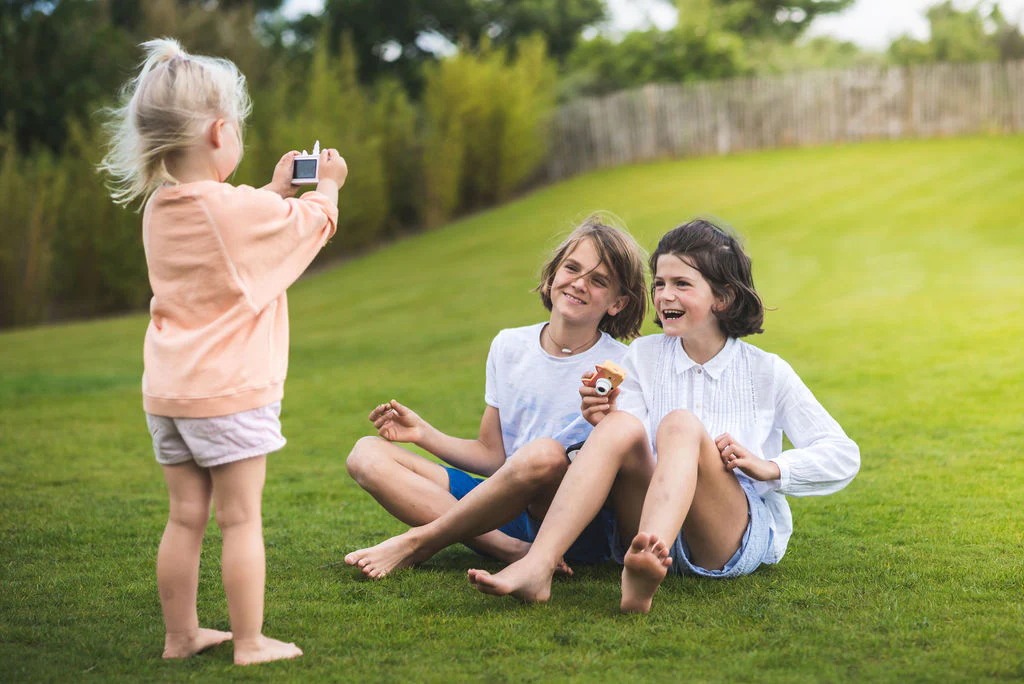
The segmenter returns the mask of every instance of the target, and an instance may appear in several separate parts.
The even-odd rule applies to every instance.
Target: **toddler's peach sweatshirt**
[[[272,191],[208,181],[161,187],[147,202],[143,217],[143,238],[152,291],[151,316],[144,343],[143,407],[149,414],[172,417],[215,417],[257,408],[282,399],[288,363],[289,329],[286,290],[303,272],[336,230],[338,210],[323,193],[307,192],[300,198],[284,199]]]

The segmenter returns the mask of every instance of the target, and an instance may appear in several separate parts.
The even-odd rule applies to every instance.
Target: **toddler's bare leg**
[[[621,519],[636,521],[653,467],[653,461],[643,426],[634,416],[617,412],[608,416],[596,427],[577,458],[569,468],[549,507],[538,535],[525,557],[494,575],[482,570],[471,569],[467,577],[481,592],[498,595],[510,594],[526,602],[546,601],[550,595],[551,577],[562,556],[596,514],[610,493]]]
[[[356,443],[346,461],[347,470],[354,480],[396,518],[410,526],[421,526],[436,520],[456,505],[458,501],[449,491],[448,473],[443,467],[378,437],[364,437]],[[500,559],[518,558],[524,554],[529,545],[492,528],[486,528],[490,530],[466,541],[472,548]],[[367,557],[371,549],[361,549],[346,555],[346,563],[360,567],[367,576],[374,578],[382,577],[399,565],[392,565],[392,561],[379,557],[375,563]],[[389,566],[382,572],[374,569],[374,565]],[[391,558],[394,554],[389,551],[385,555]]]
[[[467,541],[476,548],[483,547],[500,560],[511,562],[524,556],[530,546],[524,542],[521,549],[494,548],[479,536],[513,519],[527,506],[535,517],[543,517],[568,464],[563,447],[552,439],[539,439],[528,444],[518,451],[494,474],[432,521],[389,539],[373,547],[352,552],[346,556],[346,563],[359,566],[366,575],[372,578],[383,577],[393,570],[426,560],[445,547],[459,541]]]
[[[673,543],[680,529],[684,531],[693,562],[702,567],[713,569],[722,568],[739,547],[747,522],[746,497],[735,476],[725,468],[714,443],[695,414],[679,409],[668,414],[659,426],[656,438],[658,460],[644,504],[638,534],[627,553],[622,581],[622,611],[648,612],[653,596],[665,575],[669,564],[667,546]]]
[[[261,518],[261,501],[266,469],[266,456],[259,456],[212,468],[212,476],[216,518],[223,536],[222,575],[234,640],[234,664],[244,665],[301,656],[302,652],[295,644],[282,642],[262,635],[265,575],[265,556]]]
[[[199,627],[196,603],[201,544],[209,518],[212,488],[209,473],[191,462],[163,467],[170,500],[169,518],[160,544],[157,559],[157,579],[166,629],[163,658],[185,658],[231,638],[231,633]]]

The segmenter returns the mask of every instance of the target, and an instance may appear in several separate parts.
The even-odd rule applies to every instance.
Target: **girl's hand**
[[[763,481],[775,480],[781,478],[781,473],[777,464],[760,458],[738,443],[728,433],[724,433],[715,440],[723,462],[728,470],[739,469],[754,480]]]
[[[616,388],[606,395],[601,396],[593,386],[596,379],[596,372],[590,371],[583,375],[581,381],[582,385],[579,390],[582,401],[581,408],[583,417],[595,427],[607,415],[616,409],[615,400],[619,393],[619,388]]]
[[[339,189],[343,186],[346,180],[348,172],[347,164],[344,158],[332,147],[321,152],[319,161],[318,174],[320,181],[324,180],[333,181]]]
[[[262,188],[275,192],[283,198],[295,197],[300,187],[291,184],[293,172],[293,161],[298,152],[293,150],[286,153],[275,166],[271,182]]]
[[[379,436],[391,442],[417,443],[423,436],[423,421],[416,413],[393,399],[389,402],[378,406],[368,416],[369,420],[373,422]]]

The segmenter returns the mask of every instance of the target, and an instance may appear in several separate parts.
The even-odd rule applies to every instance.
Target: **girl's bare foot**
[[[167,659],[174,659],[190,657],[206,649],[232,639],[232,633],[204,628],[199,628],[196,632],[183,635],[165,635],[165,647],[162,658]]]
[[[235,665],[247,665],[285,659],[295,658],[304,654],[294,643],[286,643],[260,635],[254,642],[244,643],[235,641],[234,660]]]
[[[422,557],[417,552],[418,545],[410,537],[408,532],[388,539],[375,546],[352,552],[345,556],[345,563],[358,567],[365,576],[372,579],[381,579],[389,574],[394,570],[404,568],[427,559],[429,555]]]
[[[636,535],[625,556],[622,577],[622,596],[620,608],[623,612],[649,612],[653,596],[663,580],[672,561],[667,546],[655,535],[641,532]]]
[[[469,582],[475,585],[481,592],[498,596],[511,595],[520,600],[528,603],[545,602],[550,598],[550,590],[553,568],[540,568],[528,563],[524,559],[510,565],[495,575],[483,570],[473,569],[468,570],[467,575]]]

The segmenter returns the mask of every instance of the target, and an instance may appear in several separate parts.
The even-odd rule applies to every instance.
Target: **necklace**
[[[582,344],[574,348],[570,348],[557,342],[553,337],[550,331],[550,324],[544,328],[547,333],[550,340],[555,346],[559,348],[560,352],[567,355],[572,355],[586,346],[591,345],[599,339],[600,335],[600,331],[596,331],[595,336]]]

